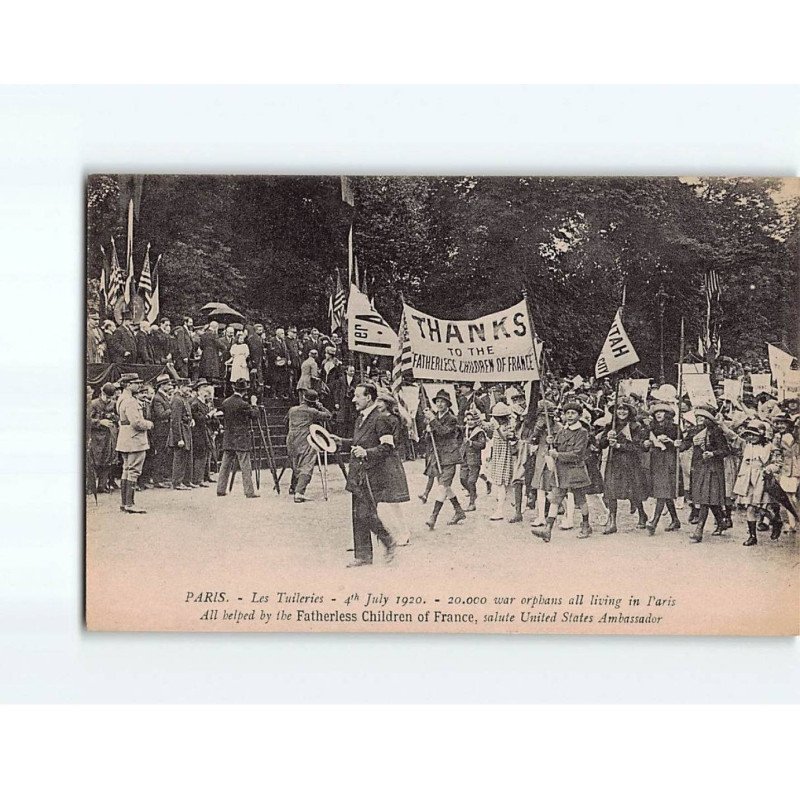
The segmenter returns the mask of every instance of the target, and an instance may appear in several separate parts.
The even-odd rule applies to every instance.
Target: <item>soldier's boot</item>
[[[122,479],[120,483],[120,511],[126,512],[126,509],[128,500],[127,495],[127,480]]]
[[[425,523],[429,530],[434,530],[437,519],[443,505],[443,501],[435,501],[431,514],[430,518]]]
[[[585,539],[589,537],[592,533],[592,529],[590,525],[588,516],[582,516],[580,530],[577,536],[578,539]]]
[[[757,525],[756,521],[747,521],[749,535],[747,540],[743,542],[743,546],[752,546],[758,544],[757,537],[756,529]]]
[[[515,512],[513,516],[509,521],[511,523],[519,523],[523,521],[522,511],[523,489],[522,483],[516,483],[513,485],[514,495],[514,504]]]
[[[128,503],[125,508],[126,513],[143,514],[147,512],[143,509],[136,508],[135,503],[135,489],[136,485],[135,482],[127,481],[127,495]]]
[[[460,522],[466,519],[466,515],[459,502],[455,496],[450,499],[455,511],[454,515],[451,520],[448,521],[447,525],[456,525]]]

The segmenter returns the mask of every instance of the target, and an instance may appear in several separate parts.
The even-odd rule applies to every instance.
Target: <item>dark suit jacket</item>
[[[166,334],[161,329],[154,329],[151,334],[151,343],[154,359],[154,363],[159,364],[166,364],[168,356],[171,354],[174,348],[174,339]]]
[[[171,410],[171,400],[166,394],[160,391],[156,391],[151,406],[151,418],[154,424],[153,433],[153,437],[156,447],[161,447],[165,446],[168,439],[172,413]]]
[[[250,421],[258,417],[258,409],[241,396],[233,394],[222,403],[221,409],[224,415],[224,431],[222,448],[226,450],[249,451],[251,443],[250,438]]]
[[[125,326],[121,325],[115,330],[110,339],[108,345],[109,359],[111,363],[119,364],[130,363],[138,363],[138,355],[136,337],[134,333]]]
[[[136,363],[149,364],[155,363],[153,350],[150,335],[143,331],[138,331],[136,335],[137,353],[138,359]]]
[[[394,453],[394,446],[381,441],[381,437],[393,434],[391,422],[375,407],[363,423],[361,412],[357,413],[352,439],[345,439],[342,443],[363,447],[367,453],[363,460],[351,455],[346,485],[347,490],[354,493],[368,492],[365,475],[369,474],[370,483],[383,484],[382,468],[385,472],[384,462]]]
[[[189,360],[194,350],[194,342],[191,335],[183,325],[174,332],[175,348],[173,355],[176,364],[182,364]]]
[[[254,332],[251,336],[248,336],[246,340],[250,353],[250,358],[251,368],[256,369],[259,377],[263,374],[263,365],[265,350],[264,340],[259,335]]]
[[[202,351],[199,362],[198,373],[200,377],[208,379],[216,379],[220,378],[222,373],[221,364],[221,349],[219,339],[210,331],[206,331],[200,335],[200,346]]]
[[[167,442],[170,447],[177,447],[179,441],[183,441],[187,449],[191,442],[191,425],[192,415],[187,398],[174,394],[171,400],[171,416],[169,437]]]

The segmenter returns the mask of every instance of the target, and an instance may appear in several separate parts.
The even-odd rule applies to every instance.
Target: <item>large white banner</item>
[[[351,351],[393,357],[398,350],[399,344],[397,335],[380,314],[375,311],[366,294],[362,293],[355,285],[351,284],[347,309],[348,331],[348,346]]]
[[[772,392],[771,379],[771,373],[752,373],[750,376],[752,392],[753,396],[755,397],[762,393],[766,392],[768,394]]]
[[[630,396],[632,393],[638,395],[642,400],[646,400],[649,392],[650,382],[649,378],[626,379],[620,380],[619,389],[620,395]]]
[[[710,376],[705,373],[697,373],[695,374],[684,374],[683,379],[683,386],[684,390],[688,396],[693,408],[703,405],[708,405],[717,409],[717,401],[713,391]]]
[[[615,317],[595,366],[595,378],[602,378],[617,372],[626,367],[639,362],[639,358],[623,326],[620,308],[616,313]]]
[[[404,306],[412,352],[412,367],[414,377],[442,381],[459,381],[512,382],[539,379],[534,350],[530,321],[525,300],[510,308],[472,320],[443,320],[421,312],[407,305]]]

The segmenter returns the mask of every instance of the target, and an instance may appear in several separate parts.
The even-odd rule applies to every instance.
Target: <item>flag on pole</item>
[[[376,355],[393,356],[399,347],[397,335],[380,314],[376,312],[368,298],[355,284],[351,284],[347,308],[348,334],[348,346],[351,351]]]
[[[331,334],[338,330],[343,330],[346,304],[346,297],[342,285],[339,272],[337,268],[335,285],[329,302],[330,330]]]
[[[143,302],[144,319],[147,320],[151,306],[152,298],[152,283],[150,261],[149,255],[152,244],[148,243],[143,266],[140,275],[138,286],[138,291],[142,294]]]
[[[350,284],[359,283],[356,269],[354,265],[353,242],[353,227],[351,222],[348,235],[348,279]]]
[[[133,240],[134,201],[131,199],[128,206],[128,219],[127,234],[126,257],[127,276],[124,289],[124,297],[126,305],[130,305],[132,298],[135,293],[134,288]]]
[[[149,323],[154,324],[158,318],[160,311],[159,284],[159,266],[162,256],[159,255],[153,268],[152,268],[150,280],[151,280],[152,288],[150,295],[150,303],[149,310],[145,310],[145,317]]]
[[[703,287],[707,305],[706,321],[704,335],[699,339],[698,353],[706,359],[709,355],[719,356],[721,351],[721,338],[719,334],[719,315],[714,313],[714,304],[721,300],[722,289],[717,272],[710,268],[705,274]]]
[[[398,342],[399,346],[394,358],[392,373],[392,389],[393,393],[398,394],[403,383],[404,376],[413,377],[411,345],[406,322],[405,312],[402,313],[398,334]]]
[[[704,288],[707,300],[707,302],[718,301],[721,299],[721,285],[716,271],[710,268],[705,275]]]
[[[123,285],[123,281],[121,269],[118,258],[114,239],[112,236],[111,241],[111,263],[109,273],[107,289],[107,308],[112,312],[122,293]]]
[[[791,369],[792,364],[794,360],[794,356],[771,344],[767,343],[768,355],[771,373],[779,385],[785,372]]]
[[[108,304],[107,285],[106,268],[107,258],[106,253],[102,245],[100,245],[102,256],[102,264],[99,282],[99,295],[102,305],[102,310],[103,314],[107,314]]]
[[[595,378],[601,378],[606,377],[626,367],[639,362],[640,360],[624,328],[622,321],[621,308],[616,314],[613,322],[595,366]]]

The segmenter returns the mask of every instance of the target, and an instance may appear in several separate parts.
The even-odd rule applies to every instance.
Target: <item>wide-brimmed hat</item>
[[[500,401],[493,406],[491,410],[491,416],[497,418],[507,417],[512,415],[513,413],[512,409],[504,402]]]
[[[452,399],[447,391],[441,388],[433,398],[434,402],[438,400],[443,400],[447,402],[448,406],[452,406]]]
[[[162,373],[155,378],[155,385],[159,388],[166,385],[172,385],[173,381],[170,375]]]
[[[382,401],[388,405],[394,407],[398,405],[398,401],[396,397],[390,392],[384,389],[383,389],[378,392],[376,399]]]
[[[143,381],[138,374],[139,373],[131,372],[129,373],[124,373],[120,375],[119,380],[120,383],[125,386],[135,383],[143,383]]]
[[[708,407],[706,406],[700,406],[693,409],[695,417],[703,418],[708,419],[712,421],[716,421],[716,412]]]
[[[540,399],[537,404],[537,410],[542,411],[546,410],[551,411],[555,410],[555,405],[552,401],[545,399]]]
[[[317,402],[319,398],[317,391],[312,389],[302,389],[303,395],[303,400],[310,402]]]
[[[233,383],[234,390],[239,391],[246,391],[249,387],[249,383],[246,379],[240,378]]]
[[[569,399],[563,404],[562,409],[565,412],[569,410],[575,411],[579,413],[583,412],[583,406],[578,400],[573,398],[574,399]]]
[[[656,403],[650,407],[649,411],[654,414],[659,411],[664,412],[670,414],[674,416],[675,412],[674,407],[666,403]]]
[[[752,434],[760,437],[766,435],[767,427],[763,421],[757,420],[749,420],[743,428],[742,430],[742,434]]]
[[[335,452],[338,445],[331,435],[323,426],[316,424],[311,424],[309,428],[308,441],[315,449],[329,453]]]
[[[464,416],[465,420],[477,421],[481,418],[481,414],[478,410],[470,408],[465,411]]]
[[[193,388],[196,390],[201,388],[207,386],[211,385],[206,379],[202,378],[193,383]]]

